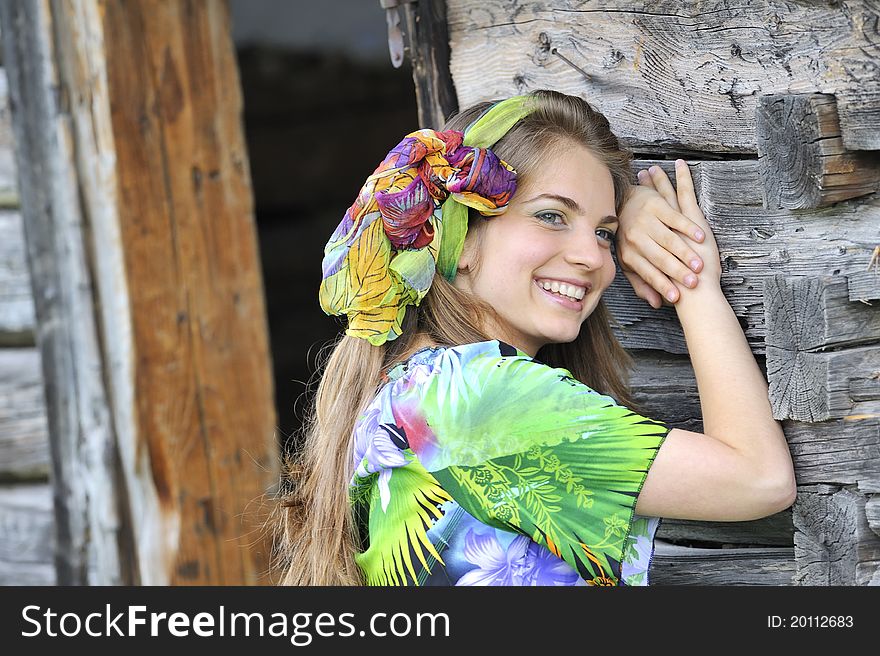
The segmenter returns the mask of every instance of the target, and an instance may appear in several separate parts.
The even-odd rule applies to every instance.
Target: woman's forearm
[[[705,284],[692,290],[683,289],[681,298],[675,307],[684,332],[700,395],[704,433],[731,446],[756,464],[756,475],[785,478],[791,473],[791,457],[781,426],[772,416],[767,385],[734,312],[718,287]]]

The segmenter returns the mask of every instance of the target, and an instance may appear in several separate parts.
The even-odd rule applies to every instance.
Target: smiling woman
[[[660,173],[636,188],[630,186],[630,153],[620,147],[605,118],[582,99],[547,90],[496,102],[479,104],[450,119],[444,131],[421,130],[406,136],[372,174],[326,246],[319,298],[326,313],[347,315],[349,325],[325,365],[302,456],[288,464],[279,521],[282,580],[286,584],[457,585],[646,585],[659,518],[742,520],[770,515],[793,503],[794,477],[786,442],[770,411],[765,383],[735,317],[720,290],[720,263],[713,236],[698,206],[687,166],[677,166],[677,191]],[[616,231],[628,225],[648,225],[660,240],[648,242],[633,260],[648,279],[663,271],[655,293],[672,284],[698,384],[707,435],[672,428],[635,410],[626,382],[630,359],[613,335],[602,297],[614,278]],[[689,271],[701,272],[699,286]]]

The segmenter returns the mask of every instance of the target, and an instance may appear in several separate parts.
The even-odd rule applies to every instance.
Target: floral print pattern
[[[355,558],[371,585],[647,585],[654,538],[661,519],[635,515],[635,504],[651,463],[670,429],[665,424],[642,417],[574,379],[568,370],[549,367],[504,342],[493,340],[471,344],[423,349],[388,372],[388,380],[356,424],[354,438],[354,476],[351,483],[352,501],[357,507],[367,548]]]

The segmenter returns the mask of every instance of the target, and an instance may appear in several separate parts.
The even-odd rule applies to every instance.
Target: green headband
[[[463,146],[490,148],[500,139],[518,122],[532,111],[531,95],[520,95],[499,102],[490,107],[483,115],[464,132]],[[442,205],[442,216],[443,232],[437,262],[437,270],[451,283],[456,275],[458,262],[463,248],[468,226],[468,208],[450,196]]]

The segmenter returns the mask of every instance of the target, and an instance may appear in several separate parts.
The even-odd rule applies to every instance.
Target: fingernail
[[[675,165],[680,168],[683,168],[685,165],[685,161],[681,159],[677,159],[675,162]]]
[[[703,232],[703,231],[699,230],[699,229],[695,231],[694,236],[696,240],[701,241],[704,237],[705,236]]]
[[[676,293],[674,289],[670,289],[667,293],[666,296],[669,301],[674,302],[676,297]]]
[[[696,272],[698,271],[701,264],[700,260],[696,259],[694,259],[690,261],[690,268]]]
[[[697,277],[692,274],[687,274],[684,279],[685,284],[689,287],[691,287],[691,288],[695,286],[697,282]]]
[[[655,165],[650,167],[649,170],[652,173],[657,173],[661,170],[660,169],[659,167]]]

